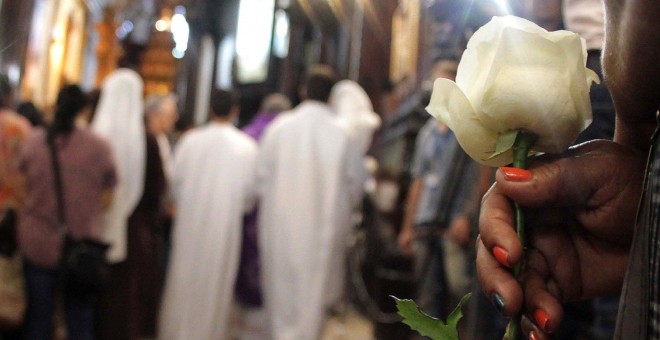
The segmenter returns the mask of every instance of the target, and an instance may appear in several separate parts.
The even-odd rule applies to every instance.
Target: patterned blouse
[[[17,198],[19,181],[20,176],[17,165],[18,157],[21,146],[26,139],[31,128],[29,123],[26,119],[11,111],[0,109],[0,217],[6,209],[15,205],[15,199]]]

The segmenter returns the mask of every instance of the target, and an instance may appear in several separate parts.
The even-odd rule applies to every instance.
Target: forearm
[[[660,45],[652,42],[660,40],[660,2],[654,1],[624,0],[606,0],[605,4],[606,12],[606,41],[603,62],[605,78],[613,99],[617,113],[615,141],[642,151],[646,151],[650,143],[650,138],[656,126],[655,115],[660,105],[660,97],[656,94],[660,86],[660,65],[657,61],[657,57],[660,53]]]
[[[629,117],[621,116],[617,116],[615,127],[614,141],[620,144],[632,147],[646,155],[650,146],[650,141],[656,127],[656,120],[655,116],[650,116],[643,119],[632,119]]]

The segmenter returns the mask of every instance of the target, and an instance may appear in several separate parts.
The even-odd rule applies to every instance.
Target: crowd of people
[[[363,159],[380,120],[364,90],[355,81],[339,81],[332,67],[314,64],[309,70],[301,88],[302,103],[292,108],[289,98],[277,93],[265,97],[260,110],[242,132],[234,124],[240,112],[238,93],[231,90],[212,89],[208,123],[188,130],[174,140],[173,129],[178,116],[176,97],[170,94],[143,97],[143,80],[129,64],[122,64],[104,80],[95,100],[75,84],[60,89],[51,124],[35,125],[12,110],[13,91],[6,76],[1,77],[3,110],[0,118],[2,156],[0,179],[3,219],[11,213],[16,224],[19,255],[22,259],[27,304],[21,329],[1,334],[4,338],[46,339],[61,336],[62,329],[70,339],[220,339],[239,338],[312,339],[320,336],[327,311],[343,299],[343,276],[346,242],[354,209],[362,197],[366,172]],[[108,245],[109,276],[103,287],[82,293],[61,284],[64,234],[76,239],[91,239]],[[236,324],[236,313],[254,328]]]

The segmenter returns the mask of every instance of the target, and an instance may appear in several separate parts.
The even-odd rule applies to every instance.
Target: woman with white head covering
[[[381,118],[375,113],[370,99],[362,87],[357,83],[351,80],[344,80],[337,82],[333,87],[328,102],[337,115],[341,126],[345,128],[353,142],[359,150],[361,155],[365,156],[371,145],[374,132],[381,126]],[[344,297],[346,252],[348,243],[348,237],[353,223],[357,223],[361,217],[356,209],[347,225],[342,225],[340,230],[336,230],[336,239],[333,260],[331,266],[333,275],[329,281],[325,299],[327,307],[332,308],[338,307]],[[362,166],[366,168],[367,158],[364,157]]]
[[[157,232],[164,194],[165,180],[158,144],[156,137],[146,131],[144,120],[143,83],[139,75],[131,69],[121,68],[110,74],[104,83],[95,115],[91,125],[93,130],[107,138],[110,142],[116,161],[119,180],[113,205],[105,216],[106,240],[112,244],[108,259],[113,263],[110,282],[99,302],[99,320],[97,329],[99,339],[134,339],[155,337],[156,327],[156,314],[160,297],[163,274],[158,265],[159,236]]]
[[[91,126],[92,130],[106,138],[110,143],[115,161],[118,180],[113,203],[106,212],[103,219],[106,242],[111,244],[108,254],[108,259],[111,263],[110,280],[99,300],[98,305],[97,338],[101,340],[108,339],[128,339],[130,325],[127,319],[130,310],[129,303],[131,281],[128,257],[128,244],[129,220],[143,194],[146,168],[146,133],[143,118],[143,82],[137,72],[127,68],[119,68],[110,74],[103,83],[98,105]]]
[[[381,122],[379,115],[374,112],[372,104],[367,94],[359,84],[351,80],[341,80],[333,88],[329,100],[329,104],[337,114],[343,126],[345,126],[354,140],[359,146],[362,154],[366,154],[372,142],[373,135],[376,129],[380,128]]]
[[[125,261],[127,249],[126,245],[127,221],[137,204],[143,193],[144,185],[146,150],[145,152],[145,128],[143,118],[143,81],[135,71],[127,68],[121,68],[109,75],[104,82],[96,112],[91,125],[92,130],[108,139],[111,145],[116,164],[119,181],[115,191],[115,198],[112,205],[105,214],[104,218],[105,230],[105,239],[111,246],[108,256],[108,260],[113,263]]]

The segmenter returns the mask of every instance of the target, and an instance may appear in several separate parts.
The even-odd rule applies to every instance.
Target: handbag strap
[[[47,138],[47,143],[50,149],[51,159],[54,177],[54,182],[56,195],[57,207],[58,221],[62,230],[66,232],[66,220],[65,215],[63,193],[59,161],[57,155],[57,149],[55,143],[55,134],[49,131]]]

